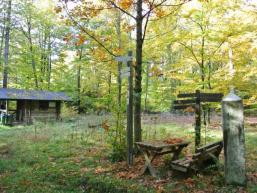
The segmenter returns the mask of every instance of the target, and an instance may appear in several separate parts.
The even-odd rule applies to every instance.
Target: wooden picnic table
[[[152,165],[153,160],[157,157],[162,155],[171,153],[173,154],[172,159],[172,161],[177,160],[181,151],[183,150],[183,148],[187,147],[190,142],[183,141],[183,142],[171,144],[167,143],[163,141],[145,141],[143,142],[135,142],[135,143],[140,151],[143,153],[145,160],[145,164],[142,170],[142,174],[146,173],[148,169],[153,178],[154,177],[157,177],[156,171],[154,167]]]

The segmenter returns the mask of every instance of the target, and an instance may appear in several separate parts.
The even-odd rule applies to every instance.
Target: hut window
[[[39,104],[39,109],[42,110],[48,110],[49,106],[49,102],[47,101],[40,101]]]
[[[9,101],[8,105],[8,109],[11,111],[16,111],[17,105],[17,101]]]

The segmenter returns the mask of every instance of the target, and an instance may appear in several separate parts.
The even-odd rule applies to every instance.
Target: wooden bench
[[[171,165],[172,169],[183,172],[187,173],[188,172],[196,172],[210,165],[217,163],[218,158],[221,151],[223,147],[223,141],[217,141],[219,142],[212,143],[196,149],[196,153],[191,156],[173,161],[172,161]]]
[[[153,177],[157,177],[157,173],[155,169],[152,164],[153,160],[159,156],[172,153],[173,154],[172,159],[173,160],[177,160],[181,151],[186,147],[188,146],[189,142],[183,141],[179,143],[169,144],[163,141],[147,141],[143,142],[135,142],[135,143],[140,151],[143,153],[145,160],[145,165],[142,169],[142,174],[146,173],[148,170]]]

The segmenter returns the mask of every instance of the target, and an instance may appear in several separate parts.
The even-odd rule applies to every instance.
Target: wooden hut
[[[11,89],[7,88],[0,88],[0,111],[1,117],[4,115],[12,115],[15,122],[25,122],[29,123],[34,120],[41,119],[56,119],[56,120],[60,119],[61,107],[61,101],[71,101],[71,98],[66,95],[65,93],[61,92],[54,92],[38,90]]]

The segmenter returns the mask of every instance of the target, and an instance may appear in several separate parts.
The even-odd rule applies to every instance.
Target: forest
[[[172,192],[216,193],[257,192],[257,37],[257,1],[253,0],[0,0],[0,75],[2,83],[0,93],[0,192],[100,192],[155,192],[159,193]]]

